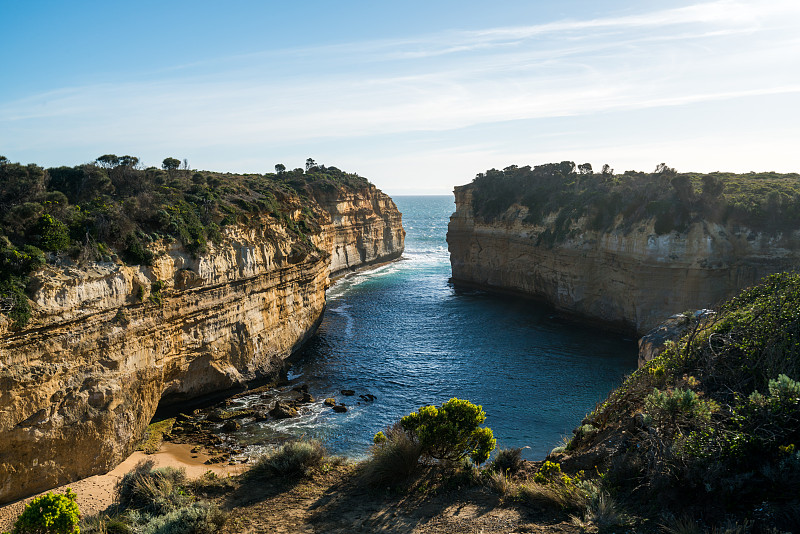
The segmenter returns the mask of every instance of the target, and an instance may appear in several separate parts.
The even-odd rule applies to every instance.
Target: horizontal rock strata
[[[22,331],[12,331],[6,322],[0,324],[0,502],[6,502],[83,477],[108,471],[131,453],[158,406],[225,390],[253,380],[275,376],[286,358],[310,336],[322,317],[330,274],[399,257],[405,244],[400,214],[390,198],[372,186],[355,193],[334,194],[316,200],[324,223],[310,250],[275,220],[265,220],[259,225],[227,227],[222,243],[209,246],[208,253],[194,257],[177,244],[165,245],[151,267],[101,263],[86,267],[49,265],[35,275],[34,320]]]
[[[677,312],[712,307],[771,273],[794,269],[799,263],[800,239],[798,235],[756,233],[744,228],[733,228],[705,222],[693,223],[686,232],[656,235],[649,220],[625,232],[602,233],[579,228],[563,241],[552,245],[542,244],[538,237],[547,229],[547,220],[542,226],[524,223],[528,208],[514,204],[499,220],[488,223],[476,218],[473,211],[471,186],[467,185],[455,188],[456,211],[451,217],[447,237],[454,281],[491,289],[509,291],[542,299],[561,311],[632,333],[643,334]]]

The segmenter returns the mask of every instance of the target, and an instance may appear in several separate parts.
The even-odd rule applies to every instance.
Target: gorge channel
[[[318,331],[301,350],[289,372],[289,387],[306,384],[315,400],[299,418],[264,422],[246,421],[230,438],[246,446],[245,454],[258,454],[266,445],[287,438],[320,438],[331,452],[357,458],[365,455],[375,433],[425,404],[440,404],[452,397],[464,398],[482,405],[487,414],[486,425],[492,428],[500,447],[528,447],[522,453],[529,459],[542,459],[609,391],[618,385],[624,374],[636,368],[637,352],[635,340],[579,324],[558,320],[552,309],[536,301],[455,288],[448,282],[451,272],[445,234],[454,203],[451,196],[393,197],[402,214],[406,233],[405,251],[401,260],[341,278],[328,290],[327,308]],[[349,412],[339,415],[321,403],[328,396],[348,404]],[[258,394],[238,399],[246,405],[257,402]],[[378,399],[373,402],[360,401],[358,395],[370,393]],[[356,396],[342,397],[342,389],[354,389]]]

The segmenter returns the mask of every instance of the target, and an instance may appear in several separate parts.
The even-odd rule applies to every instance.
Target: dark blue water
[[[403,215],[407,246],[402,260],[341,279],[328,291],[328,307],[318,332],[307,345],[289,374],[292,384],[306,383],[316,401],[300,419],[245,425],[238,437],[242,442],[255,445],[279,436],[301,436],[321,438],[333,452],[363,457],[375,433],[425,404],[440,404],[455,396],[482,405],[487,414],[486,425],[492,428],[500,446],[531,447],[524,452],[527,458],[541,458],[557,445],[636,364],[636,346],[632,340],[573,323],[554,322],[552,310],[534,301],[493,295],[481,291],[456,289],[447,282],[451,273],[445,237],[449,217],[455,208],[451,196],[401,196],[394,199]],[[335,397],[349,406],[349,412],[339,415],[320,403],[326,397]],[[378,397],[374,403],[359,402],[358,394],[370,393]],[[341,389],[355,389],[356,397],[342,397]]]

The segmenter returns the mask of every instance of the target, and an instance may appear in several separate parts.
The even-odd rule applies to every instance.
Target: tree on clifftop
[[[103,168],[110,169],[117,167],[120,163],[120,157],[114,154],[108,154],[98,157],[94,162],[99,166]]]
[[[180,167],[181,161],[175,158],[170,157],[163,159],[162,166],[163,169],[169,171],[177,170]]]

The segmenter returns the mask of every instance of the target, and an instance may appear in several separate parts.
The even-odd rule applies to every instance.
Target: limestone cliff
[[[711,307],[768,274],[795,268],[800,258],[800,249],[797,232],[769,233],[705,221],[693,222],[685,230],[658,235],[653,228],[653,220],[645,219],[631,227],[610,231],[592,231],[586,218],[578,220],[563,240],[554,243],[541,239],[559,214],[555,211],[538,224],[526,222],[528,207],[514,203],[499,217],[487,222],[474,214],[473,185],[455,187],[456,212],[451,216],[447,237],[451,258],[453,280],[492,289],[508,290],[542,299],[564,312],[602,323],[621,330],[643,334],[676,312]]]
[[[5,502],[83,477],[107,471],[131,453],[158,406],[240,386],[252,380],[274,376],[288,356],[312,334],[321,317],[331,274],[398,257],[403,252],[404,234],[400,214],[391,199],[371,185],[355,191],[330,191],[311,200],[321,229],[305,243],[276,219],[265,217],[257,224],[225,226],[221,240],[196,257],[177,244],[161,242],[152,266],[130,266],[110,262],[79,266],[48,265],[34,274],[33,321],[21,330],[14,331],[0,315],[0,330],[0,502]]]

